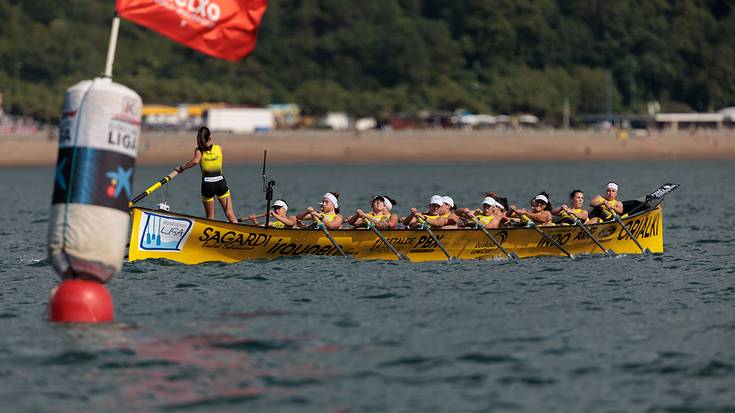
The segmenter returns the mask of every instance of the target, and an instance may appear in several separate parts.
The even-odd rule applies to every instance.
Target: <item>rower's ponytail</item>
[[[387,196],[382,196],[386,199],[394,206],[398,205],[398,202],[395,200]]]
[[[213,145],[207,145],[211,134],[210,130],[205,126],[199,128],[197,135],[197,147],[201,152],[210,151]]]
[[[339,199],[340,193],[338,192],[333,191],[328,193],[332,194],[335,198]],[[338,206],[336,209],[335,207],[335,211],[338,215],[340,213],[340,209]]]
[[[546,206],[544,210],[548,211],[552,211],[552,206],[550,198],[550,196],[546,191],[542,191],[539,195],[542,195],[546,197],[549,201]]]

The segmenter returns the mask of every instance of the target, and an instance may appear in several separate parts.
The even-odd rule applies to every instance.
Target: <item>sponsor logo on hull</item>
[[[161,251],[178,252],[182,250],[182,246],[187,240],[190,234],[194,222],[190,219],[166,216],[154,213],[144,212],[140,220],[139,235],[139,249],[149,251]]]

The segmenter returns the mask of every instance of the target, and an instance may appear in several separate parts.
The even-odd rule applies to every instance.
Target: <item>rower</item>
[[[398,216],[391,212],[394,205],[398,205],[396,200],[384,195],[373,196],[371,203],[371,212],[365,212],[361,209],[357,209],[354,215],[350,216],[347,220],[349,224],[355,227],[366,227],[369,219],[378,229],[395,229],[398,223]]]
[[[343,216],[340,214],[340,210],[338,202],[339,192],[326,192],[323,196],[319,211],[316,211],[314,208],[310,207],[295,216],[299,222],[305,219],[311,219],[315,216],[320,219],[323,224],[329,229],[336,229],[340,228],[344,220]],[[314,224],[312,224],[305,226],[301,223],[301,227],[311,228]]]
[[[589,224],[593,224],[601,222],[605,222],[614,220],[614,214],[621,215],[623,212],[623,203],[617,199],[618,193],[618,185],[614,182],[609,182],[606,187],[606,193],[605,197],[598,195],[590,201],[590,205],[593,209],[589,214]]]
[[[214,197],[217,197],[229,221],[235,223],[239,222],[233,210],[232,198],[228,187],[225,178],[222,173],[223,153],[220,145],[213,144],[210,130],[206,127],[202,127],[198,130],[197,137],[197,148],[195,149],[193,158],[187,163],[177,167],[176,171],[180,173],[196,165],[200,165],[202,176],[201,191],[202,201],[205,211],[207,219],[214,219],[215,215]]]
[[[408,228],[418,228],[425,222],[432,228],[440,228],[447,224],[448,212],[441,212],[444,204],[444,198],[440,195],[434,195],[429,199],[428,212],[420,212],[415,208],[410,208],[410,214],[403,220],[403,224]]]
[[[589,212],[583,208],[584,204],[584,192],[578,189],[572,191],[569,196],[570,205],[563,204],[558,208],[553,210],[552,213],[555,217],[558,217],[558,223],[565,225],[574,225],[576,220],[579,219],[583,224],[587,223]]]
[[[494,198],[490,196],[486,196],[483,201],[482,208],[471,211],[467,208],[463,208],[457,212],[462,221],[461,223],[463,227],[468,227],[475,228],[478,222],[482,227],[491,229],[499,226],[501,219],[504,215],[505,208]]]
[[[530,203],[531,207],[531,211],[524,208],[518,209],[513,206],[510,209],[510,216],[509,221],[513,223],[525,225],[532,221],[537,225],[553,225],[552,222],[551,204],[548,197],[548,193],[542,192],[532,199]]]
[[[279,199],[274,202],[268,215],[274,219],[267,225],[272,228],[293,228],[297,223],[297,219],[295,215],[287,216],[288,207],[287,203],[281,199]],[[258,215],[252,214],[248,218],[253,224],[258,225]],[[261,218],[264,215],[260,215]]]
[[[441,211],[442,214],[448,214],[447,219],[447,223],[441,228],[446,229],[457,229],[460,223],[460,219],[456,212],[455,204],[453,198],[449,196],[443,196],[442,199],[443,204]]]

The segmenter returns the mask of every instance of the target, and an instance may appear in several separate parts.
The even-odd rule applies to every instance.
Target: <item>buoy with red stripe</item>
[[[66,91],[59,127],[59,149],[49,221],[48,255],[50,264],[63,281],[51,302],[51,320],[71,322],[103,322],[112,320],[112,300],[104,285],[121,270],[129,226],[128,204],[130,200],[140,131],[142,100],[136,92],[106,77],[79,82]]]

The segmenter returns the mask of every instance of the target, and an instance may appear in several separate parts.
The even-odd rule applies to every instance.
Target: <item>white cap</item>
[[[280,200],[276,200],[272,205],[273,208],[278,207],[282,207],[286,211],[288,210],[288,206],[284,201],[279,199]]]
[[[323,199],[327,199],[331,201],[335,208],[338,208],[338,204],[337,199],[333,194],[328,192],[323,195]]]
[[[443,196],[442,199],[442,203],[446,203],[447,204],[451,206],[449,207],[454,207],[454,202],[452,198],[448,196]]]
[[[497,207],[503,210],[505,210],[504,206],[492,197],[487,197],[483,200],[483,204],[486,204],[492,207],[493,206]]]
[[[548,205],[549,203],[549,201],[547,197],[541,194],[538,194],[534,199],[534,200],[546,202],[545,203]]]
[[[389,197],[383,196],[382,196],[385,207],[389,210],[392,210],[393,205],[392,204],[388,198]]]
[[[606,188],[609,189],[611,189],[617,191],[618,189],[618,185],[616,183],[612,182],[608,183]]]
[[[444,202],[443,197],[439,195],[433,195],[430,199],[429,204],[432,205],[430,204],[442,205]]]

